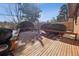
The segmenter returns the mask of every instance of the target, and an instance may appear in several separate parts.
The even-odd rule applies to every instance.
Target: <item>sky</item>
[[[42,10],[41,14],[41,18],[40,16],[39,20],[44,21],[51,20],[54,16],[56,19],[56,17],[59,13],[59,11],[60,7],[64,4],[62,3],[43,3],[45,4],[40,4],[39,8]]]
[[[44,22],[48,20],[51,20],[52,18],[57,16],[60,8],[63,4],[64,3],[39,3],[38,6],[42,12],[41,11],[39,20]],[[0,21],[10,21],[9,16],[5,16],[1,15],[2,14],[7,14],[8,11],[9,13],[8,9],[9,7],[7,6],[12,5],[11,9],[15,8],[13,6],[13,4],[4,3],[0,3],[0,17]]]

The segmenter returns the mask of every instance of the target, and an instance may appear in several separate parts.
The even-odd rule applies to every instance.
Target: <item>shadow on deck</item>
[[[79,54],[79,40],[76,40],[78,41],[68,38],[65,37],[61,38],[56,37],[56,39],[53,39],[53,37],[51,38],[44,37],[41,41],[44,45],[43,47],[40,42],[35,41],[34,44],[31,44],[29,43],[24,46],[17,49],[15,55],[21,56],[19,55],[24,56],[22,55],[27,56],[78,56]]]
[[[70,38],[66,37],[60,37],[51,35],[49,36],[44,35],[44,37],[45,37],[51,40],[59,40],[61,42],[66,43],[72,45],[79,46],[79,40],[75,40],[74,37]]]

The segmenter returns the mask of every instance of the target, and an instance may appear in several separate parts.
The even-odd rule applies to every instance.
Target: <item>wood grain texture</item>
[[[15,55],[18,56],[79,56],[79,41],[77,40],[76,42],[75,40],[66,38],[60,39],[55,40],[43,37],[42,43],[43,41],[44,46],[43,47],[39,41],[36,41],[33,45],[31,44],[26,45],[25,48],[20,51],[18,51],[18,49],[16,50]],[[18,48],[20,49],[22,48]]]

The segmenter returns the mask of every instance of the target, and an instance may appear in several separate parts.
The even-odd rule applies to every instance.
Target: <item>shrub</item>
[[[41,29],[48,33],[49,34],[53,34],[58,35],[59,33],[47,31],[45,31],[45,29],[52,30],[62,31],[66,31],[66,26],[63,24],[52,24],[48,23],[50,24],[45,24],[41,26]]]
[[[66,26],[63,24],[45,24],[41,26],[41,29],[46,29],[55,30],[62,31],[66,31]]]
[[[30,30],[34,28],[34,24],[33,23],[28,21],[26,21],[19,23],[17,26],[18,29],[19,27],[21,31],[25,31]],[[30,29],[29,30],[29,28],[30,28]]]

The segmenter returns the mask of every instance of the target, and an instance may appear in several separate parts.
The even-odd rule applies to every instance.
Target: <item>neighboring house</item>
[[[68,20],[72,20],[74,25],[73,27],[73,32],[78,33],[78,35],[79,35],[79,3],[68,3]],[[79,37],[79,36],[78,36]]]

